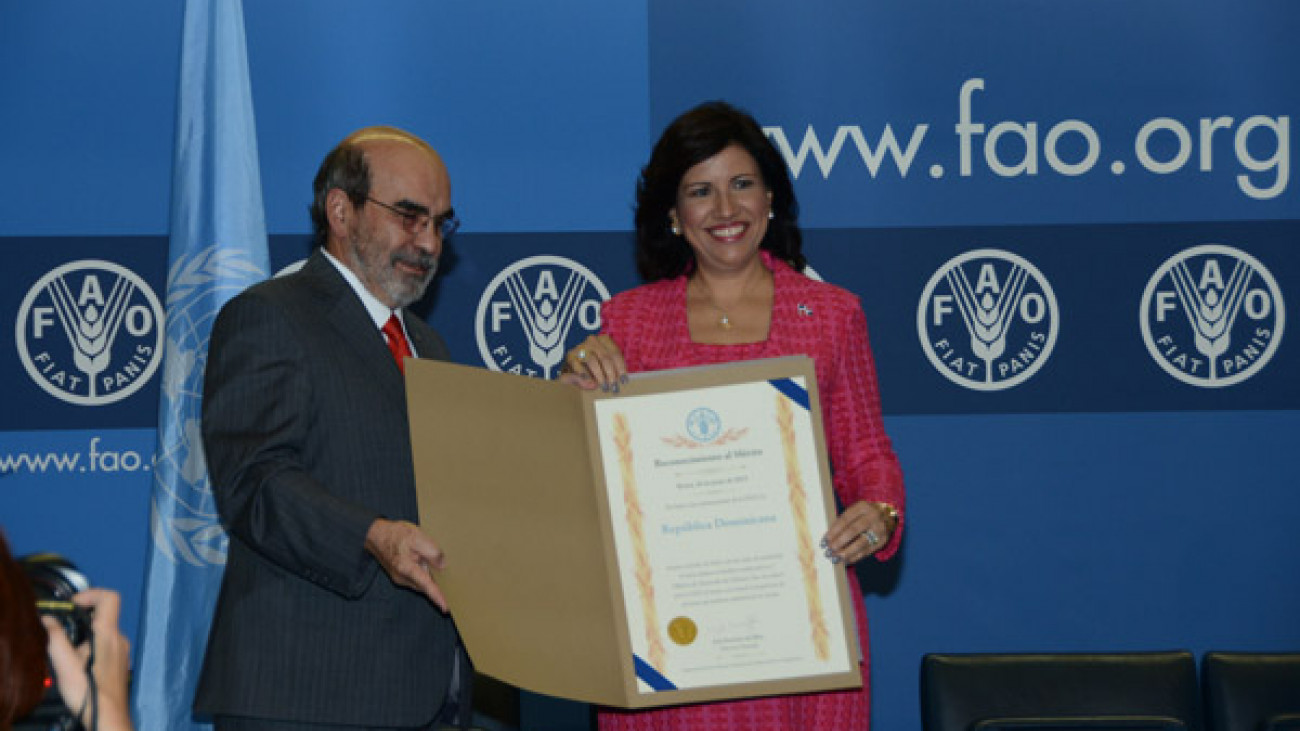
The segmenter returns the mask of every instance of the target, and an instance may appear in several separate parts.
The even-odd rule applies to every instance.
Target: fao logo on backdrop
[[[946,262],[930,279],[921,297],[917,314],[918,335],[929,360],[939,372],[956,384],[976,391],[995,391],[1011,388],[1031,378],[1049,358],[1056,340],[1060,318],[1057,302],[1049,282],[1033,264],[1009,251],[982,249],[965,253]]]
[[[520,260],[501,271],[484,290],[476,314],[476,333],[481,356],[488,367],[494,370],[549,379],[555,375],[568,347],[600,329],[600,304],[610,296],[603,283],[584,266],[564,257],[541,255]]]
[[[151,287],[133,272],[117,264],[101,260],[81,260],[65,264],[47,273],[30,288],[19,309],[15,331],[19,358],[34,381],[53,396],[75,405],[100,406],[120,401],[140,389],[156,371],[162,354],[164,312]]]
[[[1259,372],[1274,355],[1283,335],[1285,311],[1282,293],[1270,272],[1251,255],[1225,245],[1209,244],[1188,248],[1165,261],[1148,282],[1141,301],[1140,326],[1149,354],[1171,376],[1194,387],[1213,388],[1238,384]]]

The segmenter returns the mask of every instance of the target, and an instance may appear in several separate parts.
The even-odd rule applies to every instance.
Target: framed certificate
[[[835,517],[813,363],[803,356],[637,375],[619,394],[585,392],[560,384],[424,361],[408,364],[407,378],[422,525],[448,554],[448,568],[438,576],[477,670],[532,691],[607,705],[633,708],[860,686],[859,651],[844,568],[826,559],[818,543]]]

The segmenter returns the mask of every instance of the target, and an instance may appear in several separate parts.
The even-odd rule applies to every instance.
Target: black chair
[[[1195,659],[1188,651],[1101,654],[928,654],[923,658],[921,676],[923,731],[1026,731],[1030,729],[1104,729],[1108,731],[1161,729],[1201,731],[1201,719]]]
[[[1300,652],[1283,654],[1210,652],[1203,657],[1202,677],[1208,727],[1213,731],[1300,731]]]

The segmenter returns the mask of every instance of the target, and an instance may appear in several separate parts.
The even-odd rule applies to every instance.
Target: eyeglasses
[[[452,208],[442,213],[435,215],[419,211],[401,208],[382,202],[370,197],[366,197],[366,201],[379,206],[398,216],[402,221],[403,228],[409,234],[414,234],[429,230],[431,225],[441,239],[445,240],[452,236],[459,228],[460,222]]]

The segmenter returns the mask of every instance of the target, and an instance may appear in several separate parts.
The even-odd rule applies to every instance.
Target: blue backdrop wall
[[[917,673],[921,654],[932,651],[1300,649],[1299,471],[1288,455],[1300,433],[1300,353],[1291,330],[1300,281],[1300,200],[1290,178],[1294,118],[1300,110],[1300,7],[1288,0],[1115,2],[1104,0],[873,3],[758,0],[595,2],[285,0],[245,4],[247,37],[273,266],[305,255],[310,180],[324,152],[354,127],[383,121],[429,138],[447,158],[464,227],[427,315],[463,363],[546,376],[500,283],[514,274],[541,300],[548,281],[574,277],[590,301],[636,284],[629,238],[634,178],[658,132],[673,116],[704,99],[725,98],[753,111],[795,170],[812,268],[861,296],[872,330],[889,426],[908,478],[910,531],[895,563],[861,568],[873,628],[875,724],[885,730],[919,728]],[[54,550],[74,558],[96,582],[122,589],[129,634],[139,618],[158,392],[154,361],[121,348],[150,347],[159,323],[146,291],[163,293],[181,14],[179,2],[0,1],[0,307],[0,522],[18,551]],[[77,362],[53,314],[59,278],[80,298],[121,279],[140,284],[106,369]],[[537,728],[582,723],[557,709],[525,720]],[[588,306],[566,340],[599,325]]]

